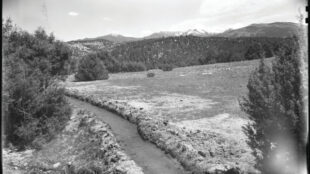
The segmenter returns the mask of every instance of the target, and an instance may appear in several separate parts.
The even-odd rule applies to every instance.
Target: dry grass
[[[250,73],[258,66],[259,60],[248,61],[227,63],[188,67],[177,68],[172,71],[166,72],[159,70],[151,70],[157,74],[152,78],[147,78],[146,72],[120,73],[110,75],[110,79],[103,81],[81,82],[68,82],[66,85],[68,89],[74,89],[97,97],[101,97],[128,103],[128,104],[146,112],[149,115],[155,117],[163,117],[180,125],[180,126],[191,127],[191,125],[202,130],[207,127],[215,132],[221,132],[224,134],[230,133],[232,135],[236,133],[240,134],[242,125],[246,123],[246,115],[239,109],[238,98],[245,95],[247,91],[246,86],[248,79]],[[220,119],[223,114],[230,118]],[[271,62],[271,58],[266,61]],[[228,125],[236,125],[232,127]]]

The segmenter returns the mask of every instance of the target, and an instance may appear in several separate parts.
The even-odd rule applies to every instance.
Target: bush
[[[108,72],[105,67],[103,63],[101,61],[97,56],[98,55],[91,53],[93,54],[89,54],[81,59],[79,63],[78,70],[78,71],[75,76],[76,80],[79,81],[85,81],[100,80],[104,80],[109,78]]]
[[[51,139],[53,135],[63,128],[65,123],[69,118],[71,110],[64,96],[64,89],[59,87],[56,79],[61,79],[67,72],[66,66],[71,52],[67,48],[64,43],[55,40],[52,34],[48,36],[43,29],[38,28],[33,35],[13,27],[11,20],[7,20],[3,26],[3,65],[4,69],[3,93],[6,98],[5,104],[3,104],[5,112],[4,118],[5,122],[5,134],[8,141],[21,148],[28,146],[40,147],[43,144]]]
[[[92,165],[91,166],[83,167],[79,169],[76,173],[77,174],[101,174],[103,173],[101,169],[98,167],[96,167]]]
[[[10,112],[9,124],[14,125],[14,129],[8,138],[13,144],[20,145],[29,145],[36,148],[40,148],[44,144],[53,138],[55,134],[64,128],[66,121],[69,120],[71,109],[65,97],[63,88],[58,87],[55,83],[54,85],[48,86],[43,92],[38,92],[35,87],[33,86],[20,86],[22,87],[26,87],[25,91],[33,90],[39,93],[36,94],[33,93],[29,96],[25,95],[19,96],[19,100],[12,98],[13,99],[9,106],[9,114]],[[17,95],[22,90],[18,87],[10,91],[11,95]],[[23,101],[27,104],[24,105],[19,102]],[[25,99],[21,98],[25,97]]]
[[[120,62],[119,62],[107,52],[105,51],[100,51],[96,52],[96,53],[98,57],[103,63],[106,67],[106,68],[110,73],[119,72],[121,71],[121,66]]]
[[[251,60],[263,58],[265,53],[261,44],[257,43],[250,45],[244,56],[246,60]]]
[[[127,72],[132,72],[145,71],[147,69],[144,63],[140,62],[134,62],[128,61],[130,62],[124,62],[122,65],[122,71]]]
[[[159,65],[159,69],[163,70],[164,71],[172,71],[174,67],[173,65],[169,64],[164,64],[160,66]]]
[[[152,72],[148,72],[147,75],[147,77],[154,77],[155,75],[156,74]]]

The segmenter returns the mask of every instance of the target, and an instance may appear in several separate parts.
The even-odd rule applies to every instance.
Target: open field
[[[252,172],[253,159],[251,155],[251,151],[246,144],[246,137],[242,130],[242,126],[246,124],[248,120],[246,115],[240,110],[238,98],[246,95],[247,90],[246,87],[250,73],[259,65],[259,60],[217,64],[199,66],[177,68],[169,72],[165,72],[158,70],[150,70],[155,73],[155,77],[148,78],[145,72],[125,73],[111,74],[109,80],[86,82],[67,82],[66,87],[71,95],[94,104],[101,107],[109,108],[118,113],[123,117],[138,125],[140,135],[155,144],[163,150],[175,155],[179,162],[183,163],[187,169],[197,172],[202,171],[207,171],[211,173],[218,169],[223,171],[237,167],[246,172]],[[167,119],[168,123],[165,127],[165,121],[159,121]],[[266,60],[269,64],[272,59]],[[186,150],[177,150],[181,147]],[[132,111],[133,108],[139,112]],[[146,119],[141,119],[139,115]]]
[[[172,71],[164,72],[160,70],[150,70],[155,73],[155,77],[149,78],[146,77],[146,72],[125,73],[111,74],[109,80],[86,82],[80,82],[68,83],[67,87],[83,91],[103,97],[126,102],[133,106],[141,108],[154,116],[165,117],[171,120],[178,121],[209,117],[226,112],[233,114],[241,114],[238,108],[237,98],[246,93],[246,85],[249,74],[257,64],[257,61],[249,61],[232,63],[228,63],[189,67],[177,68]]]
[[[246,86],[249,75],[258,65],[259,60],[226,63],[189,67],[177,68],[172,71],[164,72],[160,70],[150,70],[155,73],[155,77],[150,78],[146,77],[147,72],[121,73],[111,74],[109,80],[86,82],[71,82],[67,83],[67,88],[76,90],[100,97],[125,102],[134,107],[139,108],[152,117],[162,117],[178,124],[189,128],[210,129],[215,131],[224,127],[229,132],[233,133],[234,129],[245,122],[246,115],[239,109],[238,98],[245,95],[247,91]],[[213,122],[217,124],[209,125]],[[190,122],[187,120],[195,120]],[[230,129],[231,126],[235,127]]]

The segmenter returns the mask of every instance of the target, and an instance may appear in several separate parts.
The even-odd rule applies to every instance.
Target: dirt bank
[[[208,173],[212,174],[219,173],[257,173],[253,168],[254,160],[250,153],[251,153],[250,149],[244,145],[244,142],[239,142],[233,139],[229,139],[222,137],[222,135],[207,131],[208,130],[192,132],[176,126],[172,124],[167,120],[160,118],[156,118],[145,115],[145,113],[138,108],[135,108],[123,102],[119,102],[114,100],[109,100],[84,93],[79,93],[78,91],[68,90],[66,94],[81,100],[86,101],[92,104],[106,109],[115,112],[124,118],[137,125],[139,134],[145,139],[153,143],[167,153],[175,158],[187,169],[195,173]]]
[[[96,115],[97,119],[101,120],[110,125],[113,132],[120,145],[124,150],[124,152],[140,166],[142,167],[145,174],[162,174],[160,173],[169,174],[182,174],[187,173],[182,170],[182,166],[176,161],[172,158],[168,156],[154,145],[144,140],[139,136],[136,125],[135,125],[120,117],[115,114],[101,108],[96,107],[88,103],[83,102],[72,98],[68,98],[71,103],[79,108],[83,108],[90,111]]]
[[[4,157],[3,155],[5,173],[29,173],[33,172],[38,173],[53,173],[57,174],[69,169],[76,172],[82,169],[87,170],[92,170],[101,171],[101,173],[112,174],[143,174],[142,168],[140,167],[124,152],[112,133],[109,125],[100,120],[96,119],[92,113],[81,109],[74,108],[73,113],[70,120],[63,131],[57,137],[37,151],[33,150],[29,150],[22,152],[11,151],[5,150]]]

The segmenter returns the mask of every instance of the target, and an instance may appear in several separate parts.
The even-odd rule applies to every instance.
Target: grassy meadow
[[[155,73],[155,77],[147,77],[147,72],[138,72],[110,74],[109,80],[102,80],[87,82],[67,82],[66,87],[69,89],[74,89],[97,97],[101,97],[128,103],[130,105],[138,108],[153,117],[162,117],[169,120],[177,125],[190,129],[208,130],[221,133],[225,135],[238,134],[242,137],[241,126],[246,123],[247,117],[240,109],[238,101],[239,97],[246,95],[247,90],[246,87],[249,75],[259,64],[259,60],[225,63],[188,67],[176,68],[171,71],[149,70]],[[270,63],[270,58],[266,60]]]

